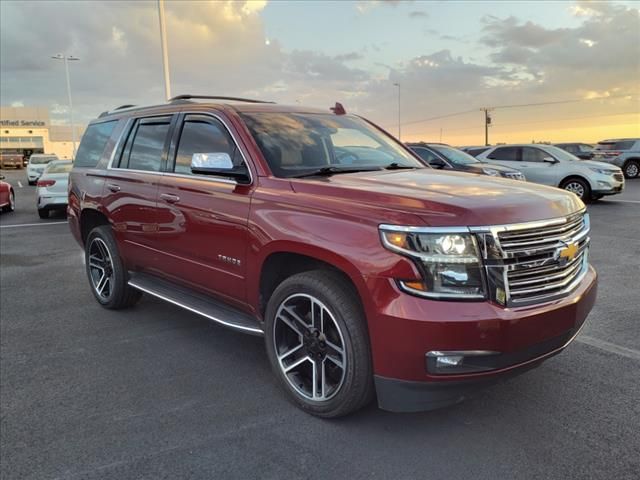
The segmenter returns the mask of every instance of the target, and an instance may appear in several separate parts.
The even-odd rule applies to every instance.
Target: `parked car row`
[[[159,106],[119,108],[101,115],[89,124],[79,147],[69,183],[69,226],[84,254],[89,287],[98,304],[115,310],[133,306],[144,292],[235,330],[264,337],[267,356],[277,382],[296,405],[315,416],[335,417],[352,413],[377,397],[378,406],[391,411],[429,410],[458,402],[479,387],[525,371],[564,349],[577,335],[595,301],[598,277],[589,263],[590,221],[583,202],[575,195],[555,188],[500,177],[517,174],[512,167],[492,162],[482,164],[443,145],[413,145],[434,154],[432,160],[423,160],[378,126],[346,112],[339,103],[329,111],[236,98],[183,95]],[[455,170],[480,171],[482,175],[444,171]],[[558,163],[542,161],[550,169],[560,168]],[[442,162],[435,171],[425,163]]]

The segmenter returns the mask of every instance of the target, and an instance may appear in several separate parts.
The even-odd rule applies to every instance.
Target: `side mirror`
[[[218,153],[195,153],[192,155],[191,166],[191,172],[199,174],[223,174],[231,172],[234,167],[233,163],[229,154],[222,152]]]
[[[558,163],[558,160],[550,156],[547,156],[543,158],[544,163],[545,162],[551,163],[553,164]]]
[[[440,169],[445,167],[446,165],[444,161],[442,159],[438,158],[434,158],[434,159],[429,160],[428,164],[434,168],[436,168]]]

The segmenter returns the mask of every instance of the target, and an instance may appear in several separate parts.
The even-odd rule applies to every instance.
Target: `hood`
[[[461,170],[483,173],[483,169],[488,168],[486,169],[491,169],[495,170],[499,172],[519,172],[516,169],[500,165],[483,162],[468,164],[460,167]]]
[[[601,168],[609,170],[619,170],[619,168],[610,164],[606,162],[589,160],[582,160],[579,162],[574,162],[582,166],[588,167]]]
[[[483,175],[479,176],[456,172],[444,172],[427,168],[418,170],[365,172],[304,179],[291,179],[291,185],[295,192],[315,196],[324,203],[329,199],[341,201],[353,211],[360,205],[379,207],[417,215],[429,226],[477,226],[515,223],[560,217],[583,209],[584,205],[577,196],[560,189],[519,181]],[[381,224],[385,218],[379,218]]]

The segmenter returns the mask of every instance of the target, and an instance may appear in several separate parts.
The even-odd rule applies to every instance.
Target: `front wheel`
[[[98,302],[104,307],[110,309],[120,309],[132,306],[141,298],[141,291],[128,286],[128,273],[120,257],[115,239],[109,226],[104,225],[94,228],[88,235],[85,246],[85,262],[87,275],[94,295]]]
[[[49,218],[49,211],[46,209],[38,209],[38,214],[40,219],[45,219]]]
[[[316,416],[327,418],[339,417],[354,412],[370,402],[373,396],[373,378],[370,348],[366,321],[355,290],[340,274],[331,271],[315,270],[294,275],[278,286],[268,302],[265,321],[265,339],[268,356],[273,370],[281,385],[293,402],[302,409]]]
[[[625,177],[630,179],[638,177],[640,174],[640,163],[635,160],[629,160],[624,166],[623,170]]]
[[[577,195],[583,202],[587,203],[591,198],[590,192],[590,188],[587,182],[579,178],[571,178],[565,181],[564,181],[560,188],[562,188]]]

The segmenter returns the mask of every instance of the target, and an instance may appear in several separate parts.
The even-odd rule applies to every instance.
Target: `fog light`
[[[494,363],[495,357],[501,353],[494,351],[472,350],[474,351],[431,351],[426,354],[426,363],[428,372],[432,374],[455,374],[474,373],[495,369]]]
[[[611,184],[605,181],[598,181],[599,186],[607,188],[611,188]]]

